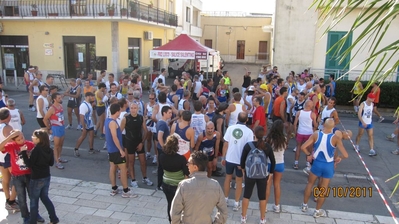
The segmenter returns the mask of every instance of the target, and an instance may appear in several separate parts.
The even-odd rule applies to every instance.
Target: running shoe
[[[158,174],[158,170],[156,169],[155,168],[152,172],[152,174]]]
[[[152,164],[157,164],[157,155],[154,155],[153,159]]]
[[[74,150],[74,156],[76,157],[80,157],[80,154],[78,150]],[[90,151],[89,152],[90,154]]]
[[[296,152],[297,148],[295,148],[297,147],[293,148],[293,152]]]
[[[49,139],[51,143],[52,141],[53,143],[54,139],[53,135],[49,135]]]
[[[262,224],[266,224],[266,219],[261,219],[259,223]]]
[[[386,136],[386,139],[390,141],[394,141],[394,137],[391,136],[391,135],[387,135],[389,136]]]
[[[280,205],[273,205],[273,211],[276,213],[280,213],[281,212],[281,208]]]
[[[144,179],[142,179],[142,183],[146,184],[148,186],[152,186],[153,184],[153,183],[150,179],[146,178]]]
[[[122,195],[123,198],[135,198],[139,196],[135,194],[132,194],[130,189],[129,188],[128,192],[123,192]]]
[[[298,170],[299,169],[298,164],[294,164],[293,167],[293,169]]]
[[[152,156],[150,155],[152,154],[147,152],[146,155],[146,159],[148,159],[146,160],[151,159]]]
[[[359,145],[355,145],[355,150],[358,152],[360,152],[360,148]]]
[[[399,155],[399,149],[397,149],[393,151],[390,153],[397,155]]]
[[[135,188],[139,188],[138,183],[137,181],[131,181],[131,187]]]
[[[380,124],[385,118],[384,117],[380,117],[378,121]]]
[[[246,223],[247,217],[245,216],[241,216],[241,224],[246,224],[247,222]]]
[[[162,185],[161,187],[157,187],[156,190],[159,191],[163,191]]]
[[[233,211],[239,211],[241,208],[241,206],[239,202],[237,203],[235,202],[234,204]]]
[[[94,154],[95,153],[94,149],[90,149],[89,152],[89,154]]]
[[[60,158],[58,159],[59,163],[68,163],[68,160]]]
[[[8,210],[20,211],[20,210],[19,206],[17,202],[15,202],[12,204],[10,204],[6,202],[5,205],[5,209]]]
[[[56,163],[56,166],[55,164],[56,168],[60,169],[64,169],[64,166],[60,163]]]
[[[326,212],[322,209],[320,209],[317,213],[316,209],[313,214],[314,219],[315,218],[324,217],[326,216]]]
[[[64,128],[67,129],[72,129],[72,125],[70,125],[72,124],[68,125]]]
[[[369,151],[369,156],[375,156],[378,154],[374,151],[376,150],[374,150],[373,149]]]
[[[302,212],[307,212],[308,208],[308,205],[306,205],[302,203],[301,208]]]
[[[78,130],[82,130],[83,129],[82,125],[79,124],[76,129]]]
[[[46,222],[45,221],[44,218],[41,217],[39,213],[37,216],[37,222],[42,223]]]
[[[310,172],[310,168],[309,167],[305,167],[303,170],[304,173],[308,175],[309,175]]]
[[[33,106],[31,109],[32,112],[35,112],[36,110],[37,109]]]
[[[100,140],[104,140],[105,138],[105,134],[101,134],[100,139]]]
[[[110,193],[110,196],[114,196],[119,193],[119,190],[118,189],[114,190],[112,189]]]

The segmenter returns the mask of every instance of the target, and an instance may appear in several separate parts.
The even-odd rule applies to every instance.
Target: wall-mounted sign
[[[5,68],[8,69],[15,69],[15,67],[14,54],[8,53],[4,53]]]
[[[53,50],[51,49],[45,49],[45,54],[46,56],[50,56],[53,55]]]
[[[45,48],[53,48],[54,46],[54,44],[52,43],[44,43],[43,46]]]

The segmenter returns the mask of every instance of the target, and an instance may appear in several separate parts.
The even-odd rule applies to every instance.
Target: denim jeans
[[[157,176],[158,174],[157,179],[158,183],[157,186],[158,188],[162,186],[163,180],[163,175],[164,173],[163,168],[159,162],[160,155],[164,153],[162,149],[159,149],[157,146],[158,154],[158,165]]]
[[[175,195],[175,194],[177,190],[177,186],[174,186],[163,183],[162,185],[164,194],[165,194],[168,203],[167,210],[168,215],[169,219],[169,222],[171,222],[170,209],[171,211],[171,204]]]
[[[22,218],[29,218],[29,210],[28,212],[27,202],[26,191],[28,191],[28,195],[30,195],[30,191],[29,187],[30,181],[30,174],[26,174],[28,175],[12,176],[11,179],[17,193],[17,199],[19,206]]]
[[[48,194],[50,182],[50,176],[45,178],[39,179],[32,179],[31,178],[29,187],[30,189],[30,223],[33,224],[37,224],[39,198],[47,209],[49,216],[51,222],[58,222],[59,220],[57,216],[56,215],[54,206],[51,200],[49,199]]]

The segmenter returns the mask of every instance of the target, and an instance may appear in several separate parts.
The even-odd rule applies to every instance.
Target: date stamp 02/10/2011
[[[372,197],[373,192],[373,188],[371,187],[350,186],[344,187],[338,186],[340,187],[314,187],[313,190],[313,196],[316,198],[323,197],[327,198],[331,195],[332,197],[345,198],[359,198],[363,197],[364,198],[368,197]]]

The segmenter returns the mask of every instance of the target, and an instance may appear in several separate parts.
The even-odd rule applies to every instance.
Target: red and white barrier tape
[[[349,140],[351,143],[361,161],[369,176],[377,190],[386,207],[389,212],[395,223],[395,224],[399,224],[395,216],[395,215],[387,202],[378,185],[372,175],[366,164],[363,159],[363,158],[360,154],[356,149],[355,145],[351,138],[349,138]],[[340,120],[340,123],[346,133],[347,130]]]

